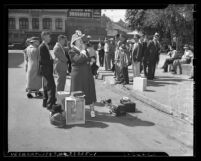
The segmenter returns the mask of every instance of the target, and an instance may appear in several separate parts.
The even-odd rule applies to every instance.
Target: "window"
[[[56,30],[62,30],[63,26],[63,22],[62,19],[59,18],[55,20],[55,24]]]
[[[28,18],[20,18],[19,21],[19,25],[20,29],[28,29],[29,25],[28,20]]]
[[[37,18],[32,18],[32,29],[39,29],[39,19]]]
[[[14,38],[18,38],[18,33],[14,33]]]
[[[15,18],[9,18],[9,28],[11,29],[15,29]]]
[[[43,21],[43,29],[51,29],[52,23],[52,22],[51,18],[44,18]]]

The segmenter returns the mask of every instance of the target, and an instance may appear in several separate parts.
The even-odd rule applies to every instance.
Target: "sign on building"
[[[101,10],[99,9],[68,9],[67,13],[67,17],[82,18],[100,18],[101,16]]]

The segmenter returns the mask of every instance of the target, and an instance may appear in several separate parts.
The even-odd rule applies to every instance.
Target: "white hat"
[[[76,29],[75,34],[72,35],[71,42],[71,46],[73,46],[73,42],[74,42],[79,39],[83,37],[84,36],[86,35],[81,33],[83,32],[79,31],[81,30],[77,30]]]

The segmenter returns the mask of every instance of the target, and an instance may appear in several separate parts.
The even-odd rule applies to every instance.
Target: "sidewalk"
[[[187,121],[193,124],[193,95],[194,81],[192,80],[188,80],[189,76],[185,75],[174,75],[168,72],[169,73],[163,73],[163,70],[159,68],[161,67],[166,57],[165,55],[161,55],[160,57],[160,61],[157,68],[156,67],[156,72],[155,76],[158,78],[155,80],[148,80],[147,82],[147,86],[146,91],[142,92],[133,90],[132,85],[133,87],[133,83],[130,82],[130,84],[125,86],[121,85],[113,85],[114,83],[113,73],[109,71],[104,71],[104,69],[102,66],[99,70],[99,79],[104,79],[106,84],[107,83],[112,85],[116,88],[119,88],[124,87],[124,89],[137,99],[159,110],[174,116],[178,117]],[[130,81],[132,78],[132,69],[130,65],[129,70],[129,75]]]

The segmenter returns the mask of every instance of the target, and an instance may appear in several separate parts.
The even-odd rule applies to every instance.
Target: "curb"
[[[105,84],[107,84],[111,86],[112,88],[110,89],[115,90],[115,89],[117,90],[121,89],[125,94],[131,97],[133,97],[139,101],[148,105],[155,109],[172,116],[181,119],[183,121],[190,123],[192,126],[193,124],[193,119],[189,118],[188,115],[183,113],[184,112],[180,112],[174,113],[172,107],[162,104],[155,100],[149,98],[141,94],[137,91],[129,88],[128,87],[117,84],[118,85],[114,85],[115,82],[113,76],[111,76],[103,75],[102,73],[101,77]]]

